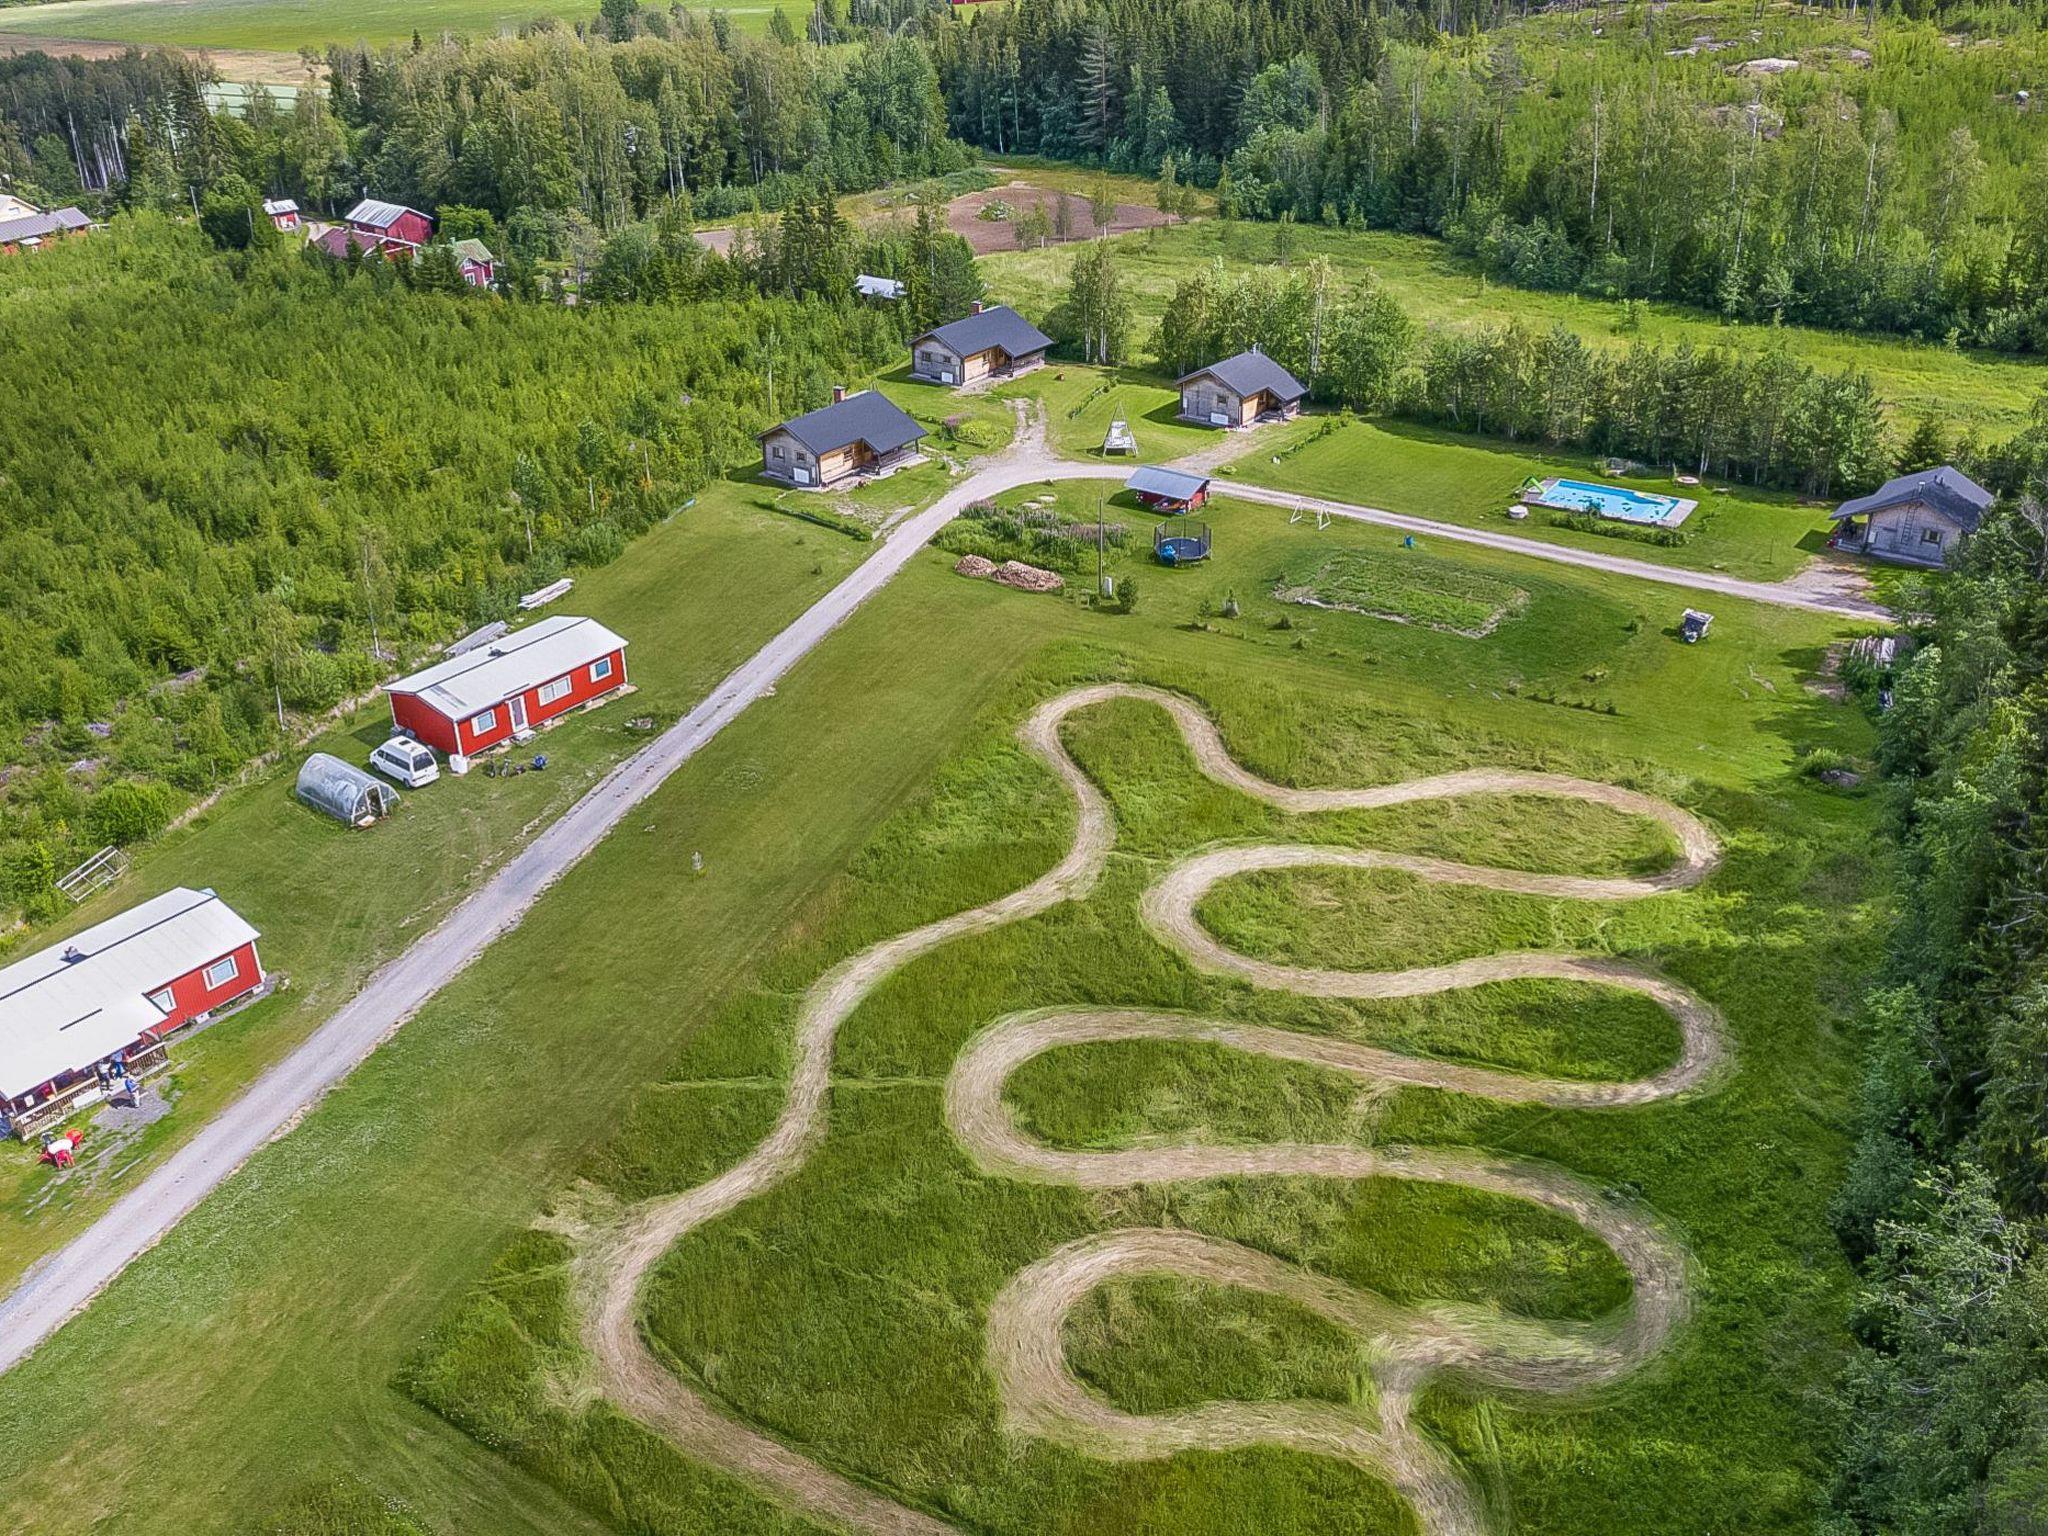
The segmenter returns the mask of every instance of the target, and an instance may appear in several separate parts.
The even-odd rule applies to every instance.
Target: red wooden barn
[[[627,680],[624,653],[627,642],[601,624],[587,617],[557,616],[462,653],[387,686],[397,728],[445,753],[473,754],[623,686]]]
[[[432,240],[434,221],[430,216],[401,205],[365,198],[352,208],[344,220],[347,227],[361,235],[385,242],[418,249]]]
[[[212,891],[179,888],[166,892],[0,970],[0,1107],[13,1116],[55,1103],[55,1107],[98,1084],[97,1066],[120,1054],[138,1067],[161,1054],[165,1035],[258,989],[264,983],[255,930]]]

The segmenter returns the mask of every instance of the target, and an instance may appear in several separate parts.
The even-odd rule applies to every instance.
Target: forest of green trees
[[[1778,14],[1753,34],[1748,10],[1660,15],[1660,7],[1592,8],[1494,32],[1447,36],[1430,12],[1367,0],[1265,0],[1226,9],[1189,0],[1028,0],[936,34],[933,45],[954,133],[989,148],[1095,160],[1150,173],[1167,158],[1241,214],[1424,232],[1450,239],[1497,275],[1524,286],[1682,299],[1733,315],[1907,331],[2019,350],[2048,349],[2048,122],[2019,93],[2041,87],[2048,61],[2038,12],[1972,10],[1965,19],[1987,30],[1958,38],[1890,10],[1874,32]],[[1783,73],[1743,73],[1730,64],[1778,50],[1796,55]]]
[[[740,34],[723,14],[608,0],[585,24],[534,23],[517,38],[418,38],[410,48],[330,50],[329,89],[288,112],[260,99],[245,120],[208,117],[195,70],[163,55],[88,63],[29,56],[0,62],[0,174],[52,202],[99,195],[127,206],[170,207],[202,198],[225,178],[330,209],[370,188],[396,202],[486,209],[523,253],[559,260],[682,199],[701,217],[777,208],[806,187],[856,190],[962,169],[978,147],[1080,160],[1212,186],[1227,213],[1428,232],[1477,257],[1490,273],[1524,286],[1687,300],[1737,317],[1892,330],[2022,351],[2048,351],[2048,122],[2030,98],[2048,72],[2042,18],[2022,7],[1917,4],[1882,12],[1706,10],[1707,21],[1634,4],[1516,17],[1504,6],[1355,0],[1025,0],[958,18],[942,0],[816,0],[779,12],[766,37]]]
[[[218,255],[194,226],[144,214],[31,259],[0,266],[0,655],[0,900],[36,915],[52,906],[51,880],[83,851],[148,835],[179,807],[224,781],[303,719],[363,690],[470,625],[510,613],[516,596],[574,567],[613,560],[630,538],[750,452],[769,405],[762,378],[772,347],[779,407],[822,403],[832,384],[897,355],[903,317],[850,303],[764,297],[750,281],[707,281],[714,297],[563,307],[428,291],[377,260],[356,269],[283,249]],[[687,254],[650,256],[696,273],[724,265],[686,240]]]
[[[1315,259],[1289,267],[1259,266],[1232,272],[1220,262],[1184,278],[1168,301],[1152,349],[1163,371],[1178,374],[1258,344],[1291,369],[1319,401],[1366,413],[1391,413],[1469,431],[1836,496],[1868,490],[1896,471],[1955,461],[1996,491],[2019,491],[2048,466],[2048,396],[2028,428],[1993,443],[1927,419],[1900,437],[1887,424],[1883,401],[1866,373],[1817,369],[1777,347],[1662,348],[1640,342],[1620,352],[1596,347],[1563,325],[1541,332],[1519,324],[1474,329],[1420,329],[1376,282],[1341,283],[1325,260]]]
[[[1842,1453],[1824,1536],[2032,1536],[2048,1511],[2048,1000],[2048,539],[2048,514],[2029,498],[1996,514],[1970,543],[1960,570],[1922,594],[1931,614],[1896,678],[1859,677],[1871,694],[1889,681],[1894,706],[1881,716],[1881,748],[1903,849],[1898,920],[1880,986],[1869,996],[1860,1142],[1833,1214],[1842,1242],[1863,1266],[1865,1284],[1854,1323],[1860,1343],[1837,1404]]]

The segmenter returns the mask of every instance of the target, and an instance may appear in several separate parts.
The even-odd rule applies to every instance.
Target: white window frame
[[[176,1003],[175,995],[172,988],[166,987],[149,995],[149,1001],[160,1009],[166,1016],[175,1011]]]
[[[1921,543],[1940,544],[1944,542],[1943,530],[1937,526],[1926,526],[1921,531]]]
[[[215,990],[240,977],[238,957],[231,953],[206,967],[202,978],[208,990]]]
[[[472,734],[481,735],[495,729],[497,724],[497,711],[495,706],[473,716],[468,723]]]
[[[537,700],[540,705],[545,706],[568,696],[573,690],[573,682],[571,676],[565,675],[541,685],[538,691]]]
[[[590,680],[594,682],[601,681],[610,677],[613,671],[613,665],[611,657],[604,657],[590,664],[589,673]]]

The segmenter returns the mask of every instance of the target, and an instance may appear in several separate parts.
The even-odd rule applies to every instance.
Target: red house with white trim
[[[135,1070],[161,1059],[166,1035],[262,987],[265,979],[257,949],[258,932],[210,890],[178,888],[155,897],[0,970],[0,1108],[13,1117],[51,1106],[61,1109],[100,1083],[97,1068],[119,1056]]]
[[[432,240],[434,220],[428,215],[401,205],[365,198],[353,207],[343,221],[349,229],[366,238],[363,242],[366,246],[373,241],[418,249]]]
[[[401,731],[445,753],[475,754],[626,685],[625,640],[588,617],[557,616],[508,634],[388,685],[395,724]]]

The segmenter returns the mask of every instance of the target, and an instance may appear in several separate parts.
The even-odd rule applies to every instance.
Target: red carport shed
[[[545,721],[622,688],[627,681],[624,652],[627,642],[597,621],[584,617],[558,616],[504,636],[387,685],[397,728],[445,753],[472,754],[509,739]]]

